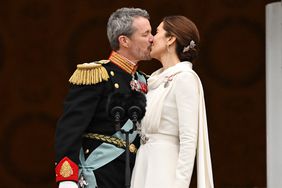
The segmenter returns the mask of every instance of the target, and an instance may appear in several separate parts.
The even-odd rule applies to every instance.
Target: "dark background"
[[[56,122],[62,111],[62,104],[68,89],[68,80],[77,64],[102,59],[108,58],[110,50],[106,35],[106,25],[109,15],[116,9],[124,6],[145,8],[150,14],[153,31],[164,16],[175,14],[182,14],[194,21],[198,27],[201,35],[201,54],[194,67],[202,80],[205,92],[215,187],[220,188],[259,188],[266,187],[266,143],[265,66],[265,5],[272,1],[262,0],[150,0],[101,0],[0,0],[0,7],[0,150],[0,188],[20,188],[33,187],[40,188],[55,187],[54,164],[54,135]],[[157,61],[142,62],[141,70],[149,74],[161,66]],[[195,187],[196,180],[194,176],[191,187]]]

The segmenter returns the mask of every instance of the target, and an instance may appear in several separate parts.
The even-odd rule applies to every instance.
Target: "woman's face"
[[[163,22],[161,22],[157,28],[156,33],[154,36],[153,40],[152,49],[150,54],[152,58],[159,60],[160,60],[163,55],[167,52],[167,49],[168,37],[165,36],[166,32],[163,28]]]

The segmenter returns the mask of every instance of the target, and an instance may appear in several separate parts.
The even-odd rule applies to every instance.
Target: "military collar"
[[[109,60],[116,65],[128,73],[132,75],[135,74],[136,71],[138,66],[137,65],[133,65],[135,64],[123,56],[114,51],[112,51],[111,56],[110,54]]]

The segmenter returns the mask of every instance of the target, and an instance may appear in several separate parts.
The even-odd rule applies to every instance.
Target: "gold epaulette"
[[[77,85],[91,85],[99,83],[103,81],[103,80],[107,81],[109,78],[108,72],[102,64],[105,64],[109,62],[109,60],[101,60],[96,62],[79,64],[78,63],[76,71],[73,74],[69,80],[70,83]]]

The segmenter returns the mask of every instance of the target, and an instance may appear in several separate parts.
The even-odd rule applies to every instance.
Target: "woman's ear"
[[[176,37],[174,36],[169,36],[168,39],[167,43],[168,41],[168,46],[172,45],[175,41],[176,43]]]
[[[125,47],[123,48],[128,48],[129,46],[129,38],[123,35],[120,35],[118,38],[118,39],[120,46]]]

